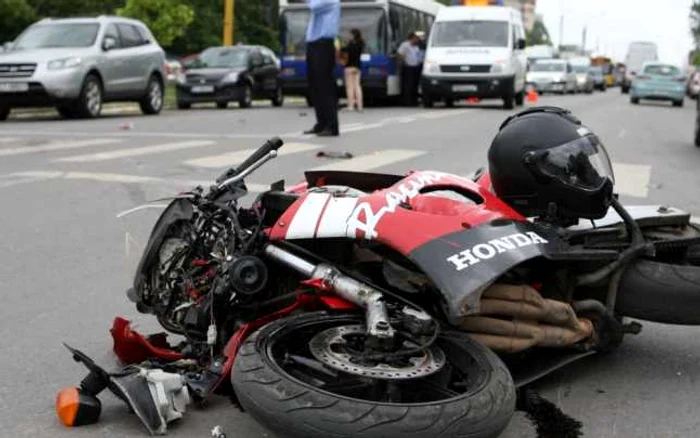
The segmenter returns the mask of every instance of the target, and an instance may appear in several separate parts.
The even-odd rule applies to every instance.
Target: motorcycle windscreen
[[[462,317],[479,312],[481,293],[501,276],[519,264],[555,252],[559,246],[558,237],[529,222],[514,222],[508,221],[487,224],[439,237],[419,247],[409,254],[409,259],[419,267],[432,281],[444,297],[447,312],[451,322],[455,323]]]

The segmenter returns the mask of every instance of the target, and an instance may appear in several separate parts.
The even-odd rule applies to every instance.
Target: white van
[[[525,35],[521,13],[513,8],[496,6],[474,7],[453,6],[440,9],[430,33],[421,82],[423,102],[426,107],[431,107],[435,101],[443,100],[450,107],[456,99],[475,97],[484,99],[491,98],[503,99],[505,109],[512,109],[514,104],[522,105],[524,99],[527,61],[525,53]]]

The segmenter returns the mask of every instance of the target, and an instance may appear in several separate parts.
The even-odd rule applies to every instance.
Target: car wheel
[[[676,107],[683,107],[684,102],[681,98],[681,100],[673,101],[673,106]]]
[[[698,108],[697,110],[696,108],[695,127],[695,131],[694,142],[695,146],[700,148],[700,108]]]
[[[515,97],[515,105],[520,106],[524,105],[525,94],[525,90],[522,90],[522,91],[516,94]]]
[[[81,93],[77,103],[77,114],[82,117],[87,118],[95,118],[100,116],[103,103],[103,92],[101,83],[97,76],[90,74],[85,79]]]
[[[512,91],[507,94],[503,96],[503,108],[507,110],[510,110],[514,108],[515,100],[515,96],[513,92]]]
[[[454,99],[447,98],[444,102],[446,107],[451,108],[455,107],[454,106]]]
[[[9,116],[11,109],[9,106],[4,105],[0,105],[0,121],[5,121]]]
[[[176,105],[179,110],[187,110],[191,108],[191,104],[189,103],[182,102],[178,101]]]
[[[245,85],[242,98],[241,98],[239,102],[239,106],[242,108],[248,108],[252,106],[252,87],[249,85]]]
[[[148,115],[155,115],[160,113],[163,107],[164,100],[163,85],[160,79],[156,75],[152,75],[149,80],[146,94],[139,103],[142,113]]]
[[[228,103],[227,101],[223,101],[221,102],[217,102],[216,104],[217,108],[222,109],[226,109],[228,107]]]
[[[422,100],[422,104],[424,108],[433,108],[434,106],[434,100],[432,97],[432,96],[425,94],[427,95],[423,95]]]
[[[282,88],[279,84],[276,90],[274,96],[272,99],[272,105],[275,107],[279,107],[283,106],[284,102],[284,93]]]
[[[637,105],[635,104],[639,104],[640,99],[637,97],[631,97],[630,100],[631,103]]]

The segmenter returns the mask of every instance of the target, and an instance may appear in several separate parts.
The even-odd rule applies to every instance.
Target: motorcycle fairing
[[[133,283],[133,291],[129,291],[128,296],[137,303],[141,303],[141,293],[143,285],[147,278],[147,274],[152,268],[153,263],[157,263],[159,250],[167,235],[168,231],[173,224],[180,221],[187,222],[191,220],[194,214],[194,209],[191,201],[186,198],[175,198],[161,214],[152,231],[145,249],[138,265]]]
[[[354,187],[344,190],[336,185],[333,189],[323,187],[309,188],[277,221],[267,232],[271,240],[315,239],[344,237],[361,240],[372,240],[382,243],[407,256],[414,249],[441,236],[499,219],[524,220],[521,216],[486,189],[465,178],[441,172],[425,171],[412,173],[385,189],[377,190],[370,194],[361,193]],[[430,195],[438,190],[453,193],[462,199],[451,199]]]
[[[562,244],[554,232],[526,221],[496,221],[469,229],[455,232],[430,241],[413,250],[408,256],[433,282],[445,299],[444,304],[451,322],[457,323],[461,317],[480,312],[481,293],[501,276],[516,266],[530,260],[562,252]]]

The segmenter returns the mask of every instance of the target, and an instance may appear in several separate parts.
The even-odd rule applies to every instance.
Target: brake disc
[[[397,366],[379,362],[375,365],[364,365],[352,360],[352,355],[343,350],[347,343],[346,336],[353,335],[366,335],[366,328],[361,325],[351,325],[332,328],[319,333],[313,337],[309,343],[310,351],[317,360],[337,370],[351,374],[380,379],[410,379],[424,377],[440,371],[444,366],[446,361],[444,352],[435,345],[414,354],[407,358],[405,366]]]

